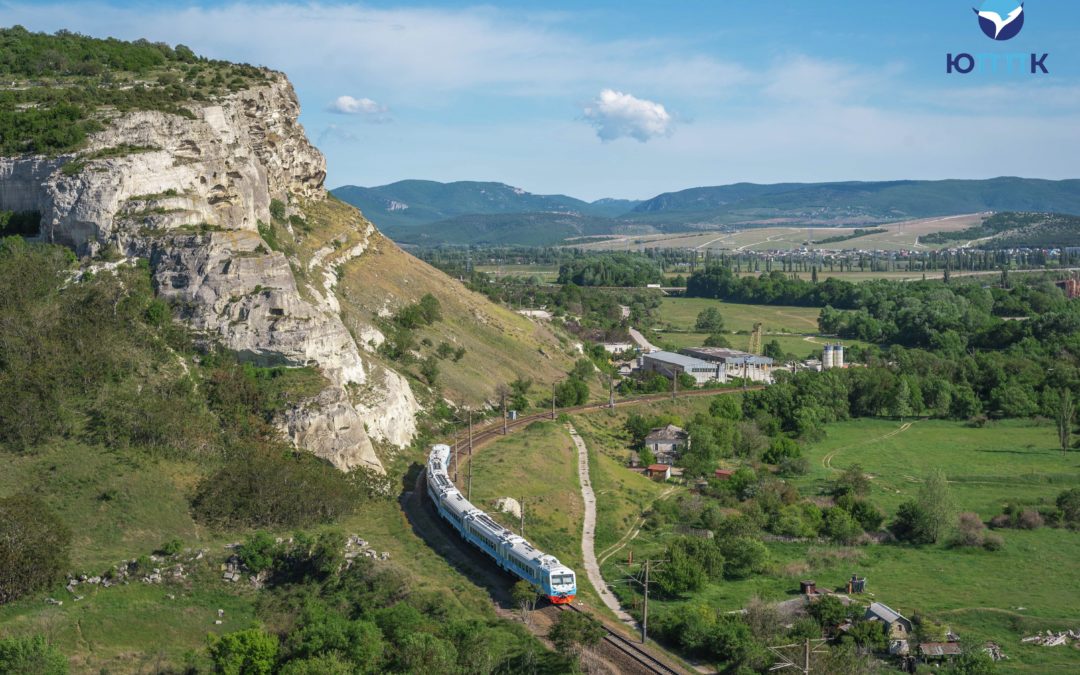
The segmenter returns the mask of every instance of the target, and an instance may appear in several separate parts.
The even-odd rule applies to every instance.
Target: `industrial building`
[[[826,344],[823,352],[822,369],[827,370],[835,368],[845,368],[844,355],[844,346],[838,343],[836,344]]]
[[[658,351],[642,355],[640,359],[640,366],[643,372],[654,372],[669,378],[673,378],[680,374],[687,374],[694,378],[696,384],[701,385],[712,381],[723,382],[721,365],[685,355],[671,352]]]
[[[681,354],[715,364],[719,367],[720,371],[717,380],[723,384],[734,378],[747,379],[754,382],[768,383],[772,381],[772,368],[775,361],[771,358],[726,348],[711,347],[683,348]]]

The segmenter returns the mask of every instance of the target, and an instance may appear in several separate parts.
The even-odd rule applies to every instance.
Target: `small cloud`
[[[390,122],[389,110],[386,106],[379,104],[370,98],[357,98],[347,95],[341,95],[328,106],[328,111],[339,114],[360,116],[366,121],[374,123]]]
[[[668,136],[673,132],[675,120],[662,104],[606,88],[600,93],[600,97],[584,108],[584,118],[596,127],[598,137],[605,142],[612,141],[622,137],[634,138],[643,143],[654,138]]]
[[[332,141],[346,143],[350,143],[359,140],[358,136],[351,131],[334,124],[329,124],[319,135],[316,140],[316,145],[321,146],[328,141]]]

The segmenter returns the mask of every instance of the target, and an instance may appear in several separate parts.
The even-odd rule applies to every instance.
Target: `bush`
[[[66,657],[56,649],[48,644],[44,636],[31,636],[29,637],[13,637],[0,640],[0,673],[15,675],[65,675],[69,671]]]
[[[899,507],[896,518],[890,526],[892,533],[901,541],[918,545],[935,543],[937,539],[930,514],[917,502],[910,501],[904,503]]]
[[[279,647],[278,638],[259,629],[253,628],[218,636],[211,635],[208,639],[208,650],[217,672],[223,675],[269,675],[274,671]]]
[[[862,529],[847,511],[838,507],[834,507],[825,510],[822,528],[822,534],[839,543],[846,544],[852,544],[862,533]]]
[[[988,533],[984,535],[983,548],[988,551],[998,551],[1003,549],[1005,545],[1004,538],[995,533]]]
[[[256,574],[270,569],[273,565],[278,546],[274,537],[263,530],[255,533],[244,543],[236,549],[236,553],[241,562],[247,569]]]
[[[780,461],[778,469],[780,475],[787,477],[794,477],[806,475],[809,471],[810,463],[808,459],[804,457],[785,457]]]
[[[857,496],[864,496],[868,494],[870,490],[870,481],[860,465],[854,464],[845,469],[833,484],[831,492],[835,496],[839,496],[850,494]]]
[[[0,500],[0,604],[6,603],[30,593],[44,589],[60,581],[68,568],[71,536],[70,530],[38,497],[29,495],[18,495]]]
[[[959,547],[981,547],[985,540],[985,525],[976,513],[959,513],[956,531],[950,542],[952,546]]]
[[[1080,488],[1074,488],[1061,492],[1056,500],[1056,505],[1063,515],[1063,519],[1066,523],[1071,525],[1080,524]]]
[[[1043,527],[1045,522],[1042,516],[1038,511],[1031,509],[1027,509],[1021,512],[1017,521],[1017,526],[1021,529],[1033,530]]]
[[[358,491],[347,475],[308,453],[270,447],[266,449],[247,449],[238,451],[218,470],[199,483],[192,504],[193,514],[201,521],[218,527],[237,526],[260,527],[302,527],[331,521],[353,512],[359,497]]]
[[[157,553],[166,556],[175,556],[182,552],[183,548],[183,544],[182,540],[174,538],[166,542],[158,549]]]
[[[772,441],[770,445],[765,451],[762,456],[763,461],[770,464],[778,464],[785,459],[796,459],[801,457],[801,450],[798,444],[790,438],[784,437],[778,437]]]
[[[700,332],[711,333],[713,334],[720,333],[724,330],[724,320],[719,309],[715,307],[708,307],[700,312],[696,318],[695,329]]]

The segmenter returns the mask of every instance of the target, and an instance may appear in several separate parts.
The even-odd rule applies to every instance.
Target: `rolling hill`
[[[499,183],[404,181],[376,188],[340,187],[333,194],[358,207],[395,240],[405,244],[436,245],[494,244],[553,245],[572,237],[726,230],[773,226],[860,227],[923,218],[996,211],[1050,212],[1080,214],[1080,180],[1057,181],[1004,177],[986,180],[965,180],[758,184],[744,183],[712,187],[700,187],[662,194],[645,201],[605,199],[590,203],[562,195],[536,195]]]
[[[340,199],[359,208],[386,232],[395,237],[405,232],[406,228],[429,225],[464,215],[484,215],[538,213],[568,214],[597,217],[613,217],[632,210],[638,202],[628,200],[604,199],[591,203],[563,195],[537,195],[503,183],[463,181],[449,183],[421,180],[406,180],[383,186],[370,188],[347,185],[331,191]],[[440,228],[426,228],[431,232]]]

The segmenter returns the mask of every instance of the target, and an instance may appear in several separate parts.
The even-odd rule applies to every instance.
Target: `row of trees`
[[[656,264],[647,258],[637,255],[625,253],[614,253],[577,258],[562,265],[559,272],[558,282],[562,284],[572,283],[581,286],[634,287],[640,287],[652,283],[660,283],[662,279],[662,269]]]

